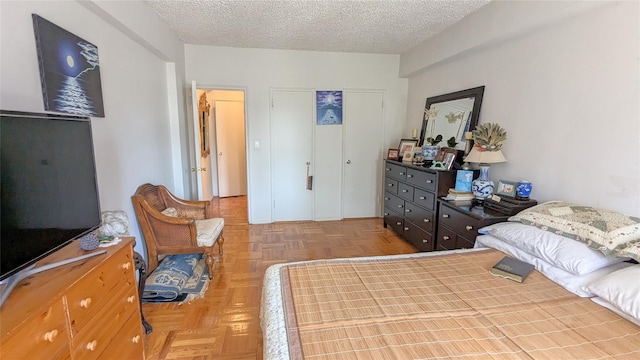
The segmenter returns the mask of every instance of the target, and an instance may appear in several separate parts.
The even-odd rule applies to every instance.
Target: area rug
[[[157,268],[147,278],[142,298],[143,302],[170,302],[189,303],[194,300],[203,297],[207,289],[209,281],[208,270],[204,259],[201,254],[183,254],[179,255],[170,255],[161,261]],[[219,258],[214,258],[216,264]]]

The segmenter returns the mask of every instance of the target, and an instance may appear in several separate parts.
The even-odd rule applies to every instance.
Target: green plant
[[[429,137],[425,140],[431,144],[431,146],[435,146],[441,142],[443,138],[442,135],[438,135],[434,138],[432,137]]]
[[[502,146],[502,142],[507,139],[507,132],[496,123],[485,123],[477,126],[472,132],[472,138],[475,146],[487,151],[496,151],[500,150]]]
[[[453,136],[447,140],[447,146],[454,149],[458,142],[456,142],[456,138],[457,137]]]

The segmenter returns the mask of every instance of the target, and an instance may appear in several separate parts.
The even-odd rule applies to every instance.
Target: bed
[[[567,208],[584,216],[573,204],[545,203],[513,217],[510,222],[488,226],[476,241],[476,249],[364,258],[322,260],[273,265],[265,274],[261,312],[265,359],[474,359],[478,358],[519,359],[640,359],[640,265],[633,261],[640,250],[640,219],[617,218],[615,224],[586,239],[576,220],[567,220]],[[504,256],[515,257],[535,265],[535,269],[522,284],[492,275],[488,270]],[[547,219],[527,220],[551,211],[555,227],[550,227]],[[557,222],[560,218],[572,223],[568,230]],[[593,218],[585,230],[593,232]]]

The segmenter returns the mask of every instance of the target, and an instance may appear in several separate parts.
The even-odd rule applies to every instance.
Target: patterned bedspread
[[[480,358],[515,359],[640,359],[640,327],[585,298],[577,297],[535,271],[522,284],[491,275],[488,270],[505,255],[501,252],[490,249],[428,256],[407,256],[363,259],[316,261],[283,265],[268,269],[263,296],[262,323],[265,342],[265,359],[475,359]]]

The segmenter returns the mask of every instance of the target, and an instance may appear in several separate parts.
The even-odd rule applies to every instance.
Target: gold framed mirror
[[[201,157],[206,157],[210,154],[209,133],[209,123],[210,105],[207,100],[206,96],[206,92],[203,92],[199,99],[198,107],[199,121],[200,144],[201,152]]]

